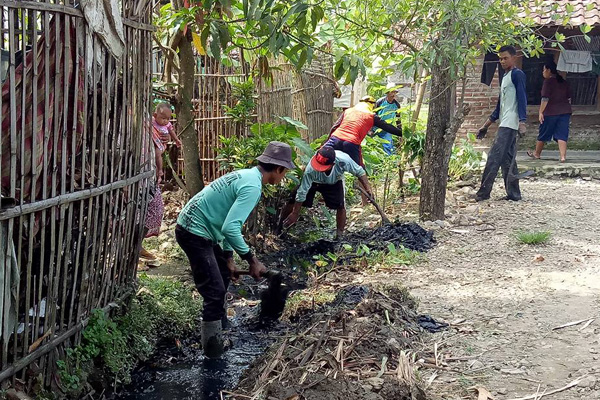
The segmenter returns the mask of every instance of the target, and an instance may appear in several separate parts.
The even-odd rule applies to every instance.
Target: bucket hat
[[[281,166],[289,169],[293,169],[296,167],[292,161],[292,151],[291,147],[287,144],[282,142],[275,141],[271,141],[267,146],[262,154],[256,159],[260,162]]]

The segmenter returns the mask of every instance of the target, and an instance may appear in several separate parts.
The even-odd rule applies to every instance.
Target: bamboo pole
[[[99,201],[100,214],[95,217],[101,220],[95,222],[100,224],[95,230],[99,236],[97,236],[97,245],[94,259],[97,261],[92,263],[91,276],[90,281],[92,284],[90,289],[88,311],[98,307],[96,295],[99,288],[97,284],[104,265],[105,243],[105,234],[108,225],[107,214],[111,204],[107,204],[107,199],[104,192],[96,199]],[[107,145],[106,124],[106,105],[105,101],[106,97],[106,58],[101,68],[99,79],[100,85],[100,90],[96,92],[96,97],[99,97],[100,106],[95,115],[100,115],[99,121],[95,120],[95,124],[100,136],[100,146],[98,150],[99,162],[99,180],[102,184],[106,184],[107,158],[107,153],[106,149]],[[100,48],[104,47],[100,43]]]
[[[90,179],[91,183],[101,187],[99,169],[96,164],[100,165],[100,153],[98,149],[102,142],[98,140],[98,86],[99,74],[95,55],[97,54],[99,45],[96,36],[92,34],[92,80],[91,84],[92,88],[91,92],[92,102],[92,116],[91,120],[92,126],[92,140],[91,155],[92,161],[90,171],[91,174]],[[99,196],[94,196],[94,206],[90,198],[88,219],[93,225],[89,237],[91,241],[91,247],[89,250],[91,258],[90,263],[85,265],[88,269],[85,280],[85,290],[86,294],[83,300],[81,310],[83,316],[89,311],[91,302],[92,279],[96,263],[96,253],[98,230],[98,219],[100,204],[100,200]]]
[[[129,209],[128,202],[124,191],[122,199],[120,215],[125,213],[126,219],[124,223],[121,223],[119,231],[119,243],[116,255],[116,259],[119,264],[117,268],[116,276],[113,280],[114,283],[110,298],[114,298],[116,289],[125,283],[122,280],[122,271],[123,265],[128,265],[127,258],[128,254],[125,249],[131,235],[126,235],[129,230],[129,221],[134,210]],[[119,97],[118,85],[115,85],[115,99],[114,103],[115,111],[114,118],[115,130],[122,131],[124,120],[124,93],[123,86]],[[127,158],[128,141],[122,141],[120,147],[117,175],[120,179],[123,175],[124,164]],[[117,65],[117,71],[122,71],[122,81],[126,78],[126,70],[124,58],[122,58]],[[122,190],[130,192],[131,187]],[[127,50],[125,47],[124,51],[126,54]],[[119,222],[123,219],[119,217]],[[121,140],[123,139],[121,133]]]
[[[74,78],[73,99],[71,106],[71,127],[67,127],[68,117],[65,121],[65,138],[70,130],[71,142],[70,156],[71,161],[70,168],[69,193],[75,192],[76,157],[77,141],[78,102],[79,88],[79,49],[77,45],[78,41],[78,24],[74,20],[74,32],[73,43],[75,43],[74,58],[70,64],[72,69],[71,73]],[[69,271],[69,266],[72,260],[72,253],[73,227],[73,221],[74,207],[79,203],[72,202],[67,205],[67,226],[66,228],[67,236],[64,249],[65,254],[64,259],[63,276],[61,302],[61,314],[59,322],[59,330],[69,325],[64,316],[68,317],[66,304],[68,300],[69,288],[73,288],[77,277],[77,265],[74,271]],[[70,45],[71,28],[69,23],[67,37],[70,39],[66,42]],[[73,54],[69,47],[68,53],[71,58]],[[68,105],[68,96],[66,96],[66,102]],[[69,286],[69,276],[72,280]],[[68,111],[64,115],[69,116]]]
[[[129,86],[131,82],[129,59],[131,52],[131,47],[126,45],[123,69],[123,80],[122,121],[125,121],[126,129],[130,137],[133,133],[131,126],[131,119],[129,115],[126,111],[125,105],[130,104],[128,99],[130,93]],[[138,188],[139,182],[129,187],[128,194],[137,200],[134,202],[129,202],[129,210],[128,214],[130,220],[126,227],[127,232],[132,232],[135,226],[136,218],[139,218],[140,228],[143,228],[143,214],[138,214],[137,199],[139,199]],[[134,173],[133,170],[134,165],[133,158],[129,156],[130,152],[137,147],[134,141],[126,141],[125,155],[127,155],[125,168],[127,176],[131,176]],[[130,250],[124,254],[131,254],[132,244],[135,243],[135,235],[127,235],[125,247]],[[150,143],[150,133],[145,126],[140,136],[142,143]],[[125,43],[131,43],[131,36],[134,31],[128,27],[125,33],[127,39]],[[135,247],[134,256],[137,262],[137,256],[139,252],[139,247]],[[120,283],[123,284],[128,281],[126,272]],[[131,142],[134,144],[132,148],[128,147]],[[149,158],[146,154],[145,159]],[[145,118],[149,118],[148,114]]]
[[[67,135],[68,131],[69,105],[69,87],[72,82],[70,82],[71,49],[70,40],[70,17],[64,16],[64,43],[62,51],[64,55],[61,64],[63,71],[63,86],[62,99],[63,106],[61,112],[62,116],[60,129],[61,143],[61,165],[60,194],[63,195],[67,194],[68,141]],[[58,209],[60,215],[59,226],[58,244],[59,248],[56,259],[56,273],[54,287],[54,308],[50,324],[49,329],[61,330],[60,318],[58,310],[61,309],[61,314],[64,313],[64,307],[61,308],[62,299],[65,297],[66,283],[61,288],[61,278],[64,283],[67,274],[66,267],[66,260],[68,256],[67,250],[70,239],[70,229],[66,220],[66,206],[60,205]]]
[[[9,48],[14,51],[10,52],[9,70],[10,82],[14,83],[10,87],[10,115],[11,119],[10,134],[11,141],[10,146],[10,197],[16,198],[16,169],[17,147],[16,116],[16,105],[15,80],[16,76],[15,71],[15,31],[14,33],[15,19],[14,10],[9,10]],[[8,223],[7,235],[6,260],[12,260],[12,255],[11,248],[8,244],[13,237],[14,220],[10,220]],[[2,369],[6,366],[8,361],[7,356],[7,352],[2,350]],[[3,309],[3,322],[6,321],[6,311]],[[8,261],[2,266],[7,274],[7,269]],[[4,290],[7,290],[5,285]]]
[[[79,307],[73,321],[73,314],[75,310],[75,301],[77,294],[80,298],[82,293],[81,284],[77,287],[77,278],[79,270],[81,270],[81,281],[83,282],[86,273],[85,262],[85,255],[83,258],[83,264],[81,261],[82,247],[85,253],[85,245],[82,243],[84,239],[84,211],[86,202],[83,199],[79,201],[79,219],[77,243],[75,253],[75,276],[73,280],[71,298],[69,310],[68,329],[72,328],[74,323],[80,320]],[[81,174],[81,180],[79,184],[80,188],[84,189],[86,185],[86,157],[88,149],[87,134],[87,130],[88,126],[87,122],[88,118],[87,111],[88,104],[89,82],[85,63],[89,58],[88,49],[86,45],[83,50],[84,52],[84,74],[82,78],[84,81],[84,88],[83,97],[84,101],[83,108],[83,114],[82,118],[84,122],[82,134],[81,159],[81,164],[80,168]],[[84,24],[80,29],[83,30],[81,36],[85,38],[86,29]],[[79,286],[79,290],[75,289]]]

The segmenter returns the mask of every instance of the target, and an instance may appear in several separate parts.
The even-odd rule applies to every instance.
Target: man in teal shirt
[[[364,169],[352,160],[350,156],[341,151],[337,151],[328,146],[324,146],[317,153],[306,168],[294,199],[281,214],[285,215],[289,213],[284,221],[284,226],[288,227],[296,223],[302,206],[311,208],[317,191],[321,193],[328,208],[336,210],[336,221],[337,225],[336,238],[343,233],[346,223],[345,190],[343,182],[344,173],[348,172],[357,177],[360,182],[370,195],[371,189]]]
[[[258,166],[250,169],[235,171],[217,179],[192,198],[185,206],[178,217],[175,232],[177,242],[186,254],[190,262],[196,288],[203,297],[202,343],[205,354],[211,358],[219,357],[223,351],[223,342],[221,336],[222,324],[226,321],[225,306],[225,297],[230,279],[237,279],[239,275],[233,259],[233,250],[243,259],[248,262],[250,275],[258,280],[266,269],[251,251],[242,234],[242,226],[260,199],[263,184],[279,184],[289,169],[295,168],[291,158],[293,153],[290,146],[281,142],[270,142],[262,155],[257,158]]]

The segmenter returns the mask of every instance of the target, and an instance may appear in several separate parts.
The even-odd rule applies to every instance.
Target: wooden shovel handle
[[[376,209],[381,216],[384,223],[387,224],[391,223],[389,219],[385,213],[377,203],[373,197],[361,186],[359,184],[358,188],[371,204],[373,204]]]

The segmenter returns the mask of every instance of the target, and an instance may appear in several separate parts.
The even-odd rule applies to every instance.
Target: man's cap
[[[389,82],[386,87],[387,93],[393,92],[397,92],[398,90],[398,85],[392,82]]]
[[[368,96],[363,96],[360,100],[360,102],[365,102],[375,104],[376,102],[376,101],[372,96],[366,95]]]
[[[311,165],[313,169],[319,172],[324,172],[330,169],[335,163],[336,155],[334,148],[329,146],[324,146],[319,150],[311,160]]]
[[[294,169],[295,166],[292,160],[292,148],[287,144],[282,142],[276,141],[271,141],[267,146],[262,154],[257,159],[258,161],[263,163],[272,164],[284,167],[288,169]]]

